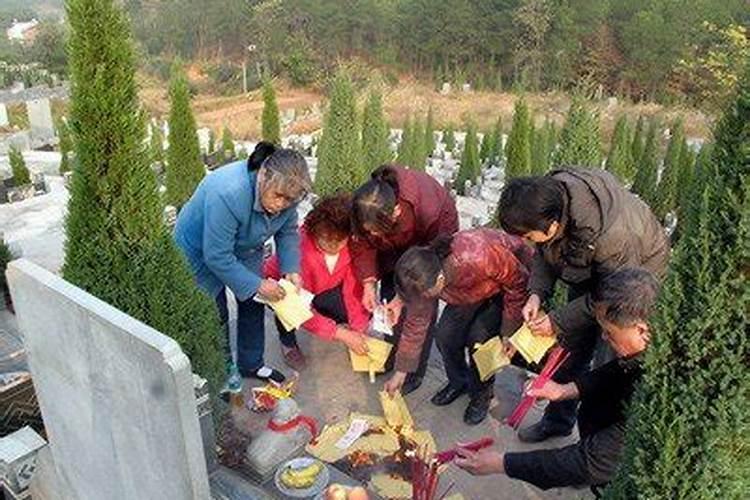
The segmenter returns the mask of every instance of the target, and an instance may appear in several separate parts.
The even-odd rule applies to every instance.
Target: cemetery
[[[66,0],[58,21],[12,19],[0,45],[0,500],[534,500],[690,498],[744,498],[747,490],[748,302],[750,68],[710,66],[699,54],[705,43],[725,61],[750,53],[745,27],[719,27],[704,19],[682,20],[705,35],[659,78],[642,76],[622,38],[641,31],[612,22],[630,15],[607,4],[596,32],[572,35],[565,27],[582,23],[575,8],[524,0],[498,18],[480,0],[444,9],[410,0],[388,11],[377,1],[352,24],[336,3],[272,1],[194,5],[185,3]],[[252,33],[229,41],[206,27],[217,19]],[[661,17],[638,5],[633,23]],[[699,96],[722,107],[689,110]],[[516,46],[499,52],[492,47],[510,35]],[[440,22],[450,22],[454,40],[440,34]],[[373,32],[385,17],[395,31]],[[654,112],[654,99],[675,100]],[[154,24],[170,24],[157,37]]]

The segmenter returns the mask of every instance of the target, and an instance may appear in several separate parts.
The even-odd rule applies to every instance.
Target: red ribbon
[[[293,429],[301,424],[307,427],[312,436],[311,441],[312,443],[318,435],[316,421],[312,417],[300,415],[282,424],[276,423],[272,418],[268,422],[267,427],[274,432],[285,432]]]

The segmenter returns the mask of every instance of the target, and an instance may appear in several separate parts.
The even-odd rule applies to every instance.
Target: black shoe
[[[434,395],[431,399],[432,404],[439,406],[446,406],[454,402],[457,398],[466,393],[465,387],[458,389],[456,389],[449,383]]]
[[[422,384],[423,378],[418,376],[412,376],[411,374],[407,376],[405,381],[401,389],[401,395],[407,395],[413,392],[419,388]]]
[[[563,430],[550,429],[545,425],[543,420],[535,424],[519,430],[518,435],[520,441],[528,443],[537,443],[553,437],[561,437],[570,435],[573,429]]]
[[[266,382],[275,382],[279,384],[283,383],[286,377],[282,373],[275,369],[265,365],[255,370],[245,370],[240,367],[240,374],[245,378],[252,378]]]
[[[477,425],[483,421],[487,416],[489,409],[492,396],[484,393],[474,397],[470,400],[469,404],[465,411],[463,419],[467,425]]]

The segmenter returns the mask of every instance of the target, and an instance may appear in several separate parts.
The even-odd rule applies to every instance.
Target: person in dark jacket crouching
[[[625,411],[641,373],[641,356],[649,344],[651,335],[648,319],[658,294],[658,282],[650,272],[641,268],[624,268],[606,277],[593,292],[591,296],[594,314],[603,331],[603,336],[617,354],[616,359],[565,384],[549,381],[542,388],[528,390],[529,395],[551,401],[582,400],[578,418],[580,441],[562,448],[503,453],[489,449],[476,452],[461,450],[456,465],[475,475],[503,473],[513,478],[523,480],[543,489],[567,486],[602,486],[612,479],[621,458],[624,444],[626,419]]]

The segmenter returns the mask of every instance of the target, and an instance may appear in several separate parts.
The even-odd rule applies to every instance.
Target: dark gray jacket
[[[601,169],[565,168],[547,174],[563,183],[564,189],[564,203],[560,235],[552,241],[538,245],[529,283],[529,290],[544,299],[550,297],[558,278],[575,288],[591,290],[605,276],[624,267],[643,267],[661,278],[665,273],[670,252],[668,240],[661,225],[646,203],[620,185],[613,175]],[[588,292],[550,314],[556,332],[562,335],[563,344],[566,336],[591,326],[594,321]]]

